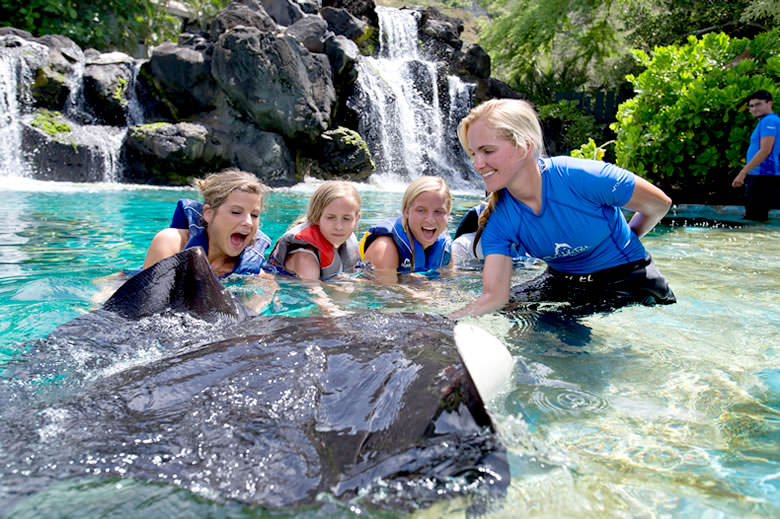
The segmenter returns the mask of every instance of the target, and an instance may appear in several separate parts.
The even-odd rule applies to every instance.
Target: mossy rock
[[[34,115],[30,125],[36,128],[44,133],[54,140],[64,144],[71,144],[76,150],[76,145],[71,136],[72,128],[70,124],[66,121],[62,113],[45,109],[38,109]]]

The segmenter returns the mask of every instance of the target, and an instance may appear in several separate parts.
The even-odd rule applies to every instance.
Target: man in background
[[[769,212],[776,199],[780,182],[780,118],[773,110],[772,94],[764,89],[755,92],[748,97],[748,107],[751,114],[760,120],[751,135],[749,147],[746,156],[746,164],[739,172],[732,182],[732,186],[736,188],[745,186],[745,219],[761,221],[767,221]]]

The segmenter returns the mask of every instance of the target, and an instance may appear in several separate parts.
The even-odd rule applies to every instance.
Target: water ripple
[[[577,415],[585,413],[598,413],[610,406],[608,402],[599,396],[577,388],[537,387],[530,396],[530,402],[542,411],[560,415]]]

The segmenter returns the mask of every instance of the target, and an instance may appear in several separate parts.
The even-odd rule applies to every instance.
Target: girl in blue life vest
[[[656,225],[667,212],[672,202],[661,190],[629,171],[604,162],[566,157],[543,158],[543,135],[534,108],[525,101],[513,99],[494,99],[476,106],[459,124],[458,137],[490,193],[489,204],[481,213],[475,243],[480,243],[485,257],[482,279],[482,294],[477,300],[452,314],[453,318],[487,313],[502,308],[512,298],[513,302],[547,301],[568,303],[585,313],[611,309],[628,304],[670,304],[676,301],[673,293],[639,240]],[[511,288],[513,248],[546,262],[548,266],[543,275]],[[629,222],[623,217],[621,207],[635,212]]]
[[[259,230],[259,217],[262,207],[262,195],[267,189],[253,174],[231,168],[195,181],[195,186],[205,199],[202,203],[184,198],[178,202],[170,227],[159,231],[152,240],[143,265],[146,268],[187,248],[201,245],[206,253],[212,269],[217,276],[222,277],[232,274],[257,274],[261,272],[267,248],[270,244],[269,238]]]
[[[384,222],[369,229],[361,239],[360,248],[361,258],[373,266],[377,280],[381,282],[396,282],[398,273],[419,272],[428,271],[451,265],[451,241],[448,231],[448,222],[452,204],[452,197],[445,181],[439,176],[422,176],[412,181],[405,191],[402,201],[402,215]]]
[[[317,188],[310,199],[305,217],[293,224],[290,228],[276,243],[269,259],[270,269],[276,273],[294,275],[305,280],[326,280],[344,272],[352,271],[360,259],[354,230],[360,218],[361,199],[357,191],[350,183],[342,181],[326,181]]]

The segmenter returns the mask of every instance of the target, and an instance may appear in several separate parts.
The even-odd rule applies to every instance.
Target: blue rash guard
[[[774,137],[774,142],[773,147],[769,155],[755,168],[748,173],[748,175],[780,175],[780,116],[773,112],[761,117],[756,127],[752,133],[750,139],[749,147],[746,154],[746,164],[750,161],[760,149],[760,142],[762,138],[769,137]]]
[[[393,240],[399,255],[399,266],[397,271],[401,273],[430,271],[449,264],[451,257],[451,239],[447,230],[443,231],[435,242],[427,249],[423,249],[422,245],[404,228],[401,217],[385,221],[369,229],[360,240],[360,251],[361,259],[365,260],[365,252],[373,241],[379,236],[390,236]],[[413,245],[408,242],[411,237]]]
[[[542,205],[538,215],[504,189],[481,237],[482,249],[485,255],[499,254],[511,257],[518,253],[512,249],[514,244],[521,253],[542,259],[551,267],[560,272],[577,274],[590,273],[644,259],[646,252],[638,237],[629,227],[620,209],[631,199],[635,184],[635,176],[631,172],[608,163],[569,157],[540,158],[542,177]]]
[[[170,226],[171,228],[189,229],[189,239],[184,249],[200,246],[208,253],[208,236],[202,220],[202,202],[189,199],[182,199],[178,201]],[[271,243],[270,239],[258,229],[256,233],[255,241],[243,250],[236,265],[230,274],[258,274],[265,263],[265,253]]]
[[[479,218],[487,202],[482,202],[475,206],[471,207],[462,218],[455,232],[455,238],[452,243],[451,251],[452,249],[453,262],[456,266],[465,267],[481,266],[484,260],[484,256],[481,245],[481,239],[477,244],[475,257],[473,242],[478,228]],[[513,246],[513,255],[512,253],[513,266],[519,266],[524,264],[524,261],[531,258],[518,252],[516,246]]]

